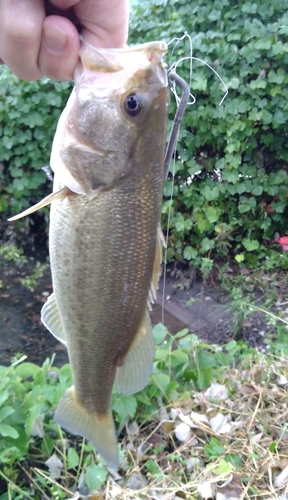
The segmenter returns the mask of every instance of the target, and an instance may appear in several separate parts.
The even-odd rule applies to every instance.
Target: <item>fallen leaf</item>
[[[179,414],[179,419],[186,424],[191,428],[197,428],[197,426],[193,423],[191,419],[188,415],[184,415],[181,411]]]
[[[179,411],[173,408],[172,408],[170,412],[170,416],[172,420],[176,420],[177,416],[178,418],[179,412]]]
[[[243,394],[246,395],[250,395],[259,394],[259,390],[256,386],[252,384],[244,383],[241,387],[240,389]]]
[[[221,485],[218,484],[217,487],[218,487],[216,495],[216,500],[240,500],[242,497],[243,488],[241,480],[241,475],[236,473],[234,473]]]
[[[283,386],[287,384],[288,384],[288,380],[287,377],[283,376],[285,375],[280,375],[278,379],[277,380],[277,384],[281,386]]]
[[[224,416],[223,414],[219,413],[214,417],[211,417],[210,419],[210,423],[211,429],[215,432],[222,434],[226,432],[228,432],[222,429],[226,426],[227,428],[227,423],[231,421],[231,415]]]
[[[50,475],[53,477],[60,477],[61,475],[61,469],[63,468],[63,464],[61,460],[59,459],[55,453],[45,462],[45,464],[49,469]]]
[[[44,432],[42,423],[40,419],[39,418],[35,418],[31,432],[31,436],[37,436],[43,438],[44,436]]]
[[[261,432],[257,434],[256,433],[253,437],[252,435],[251,441],[255,443],[259,443],[261,440],[263,436],[263,433]]]
[[[139,426],[136,421],[134,421],[127,426],[127,431],[130,436],[135,436],[139,435]]]
[[[226,386],[216,383],[212,383],[209,388],[205,391],[204,396],[208,399],[216,399],[221,401],[225,401],[228,397],[228,392]]]
[[[197,425],[198,422],[198,424],[200,423],[209,424],[209,420],[206,415],[202,414],[192,411],[190,416],[193,423]]]
[[[166,421],[161,423],[161,426],[165,434],[167,435],[171,434],[174,430],[175,425],[173,421]]]
[[[133,490],[139,490],[147,486],[147,480],[143,474],[139,472],[134,472],[129,478],[126,484],[127,487]]]
[[[287,486],[288,478],[288,466],[286,466],[279,474],[275,474],[274,481],[274,486],[279,488],[283,488]]]
[[[245,268],[247,267],[242,267],[240,270],[240,274],[245,275],[251,274],[250,273],[249,269]]]
[[[181,442],[185,441],[190,437],[191,433],[190,426],[186,423],[182,422],[175,427],[175,435],[177,439]]]
[[[209,499],[214,498],[215,492],[215,485],[206,480],[205,480],[201,482],[200,481],[197,487],[198,492],[202,499]]]

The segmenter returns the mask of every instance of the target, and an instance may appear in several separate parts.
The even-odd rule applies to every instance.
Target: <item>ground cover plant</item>
[[[121,397],[114,393],[112,406],[119,433],[120,468],[117,472],[109,470],[85,440],[67,434],[53,422],[53,413],[62,393],[72,384],[69,364],[58,368],[53,365],[53,358],[45,361],[42,367],[25,361],[25,357],[16,356],[10,367],[0,366],[0,500],[43,499],[134,499],[138,498],[171,499],[182,498],[200,500],[207,498],[227,500],[248,498],[279,499],[286,498],[288,469],[287,396],[288,381],[287,360],[288,353],[284,335],[280,328],[277,347],[269,354],[262,354],[234,340],[223,346],[212,346],[204,344],[186,329],[172,337],[162,323],[153,328],[156,349],[154,372],[147,387],[137,395]]]
[[[59,116],[65,105],[73,84],[66,82],[54,82],[46,78],[32,82],[21,81],[4,66],[0,66],[0,84],[1,88],[0,103],[0,215],[2,232],[8,217],[21,211],[51,192],[53,183],[47,177],[45,167],[49,166],[49,161],[52,142]],[[33,224],[33,217],[16,225],[19,229]]]

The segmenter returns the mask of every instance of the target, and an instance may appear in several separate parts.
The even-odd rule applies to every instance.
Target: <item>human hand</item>
[[[37,80],[44,75],[55,80],[71,80],[78,61],[80,47],[79,30],[85,41],[97,47],[123,47],[127,40],[128,30],[129,0],[0,0],[0,64],[6,64],[17,77],[26,80]]]

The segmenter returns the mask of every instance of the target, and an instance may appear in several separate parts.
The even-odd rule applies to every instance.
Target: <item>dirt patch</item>
[[[30,291],[21,284],[20,280],[32,272],[35,265],[35,261],[30,261],[29,264],[20,269],[8,263],[3,264],[0,269],[0,279],[2,283],[2,287],[0,291],[0,364],[8,365],[16,353],[21,353],[26,355],[28,361],[41,364],[55,352],[56,354],[56,364],[59,366],[69,361],[65,347],[54,338],[41,323],[40,314],[41,308],[52,290],[51,279],[51,275],[48,268],[34,292]]]
[[[226,343],[233,338],[246,340],[250,346],[263,350],[267,348],[267,341],[265,335],[268,329],[265,314],[258,312],[247,316],[244,321],[240,321],[236,312],[231,310],[231,305],[229,301],[217,287],[205,287],[202,281],[195,281],[190,283],[187,289],[179,285],[179,281],[172,277],[166,277],[165,283],[161,278],[156,304],[155,302],[151,316],[153,325],[163,321],[171,333],[175,333],[180,330],[187,327],[190,331],[196,334],[205,342],[212,344],[221,344]],[[34,292],[30,291],[21,284],[20,280],[34,271],[35,261],[30,259],[26,265],[19,268],[13,264],[5,262],[0,266],[0,278],[2,285],[0,292],[0,364],[9,364],[16,353],[21,353],[27,355],[27,360],[39,364],[54,353],[56,354],[55,364],[59,366],[69,361],[65,347],[54,338],[43,326],[40,319],[41,308],[52,290],[51,277],[49,269],[45,271]]]

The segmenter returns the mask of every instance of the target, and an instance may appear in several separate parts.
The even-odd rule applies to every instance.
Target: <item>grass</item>
[[[287,277],[284,272],[276,268],[259,271],[246,270],[239,274],[223,268],[219,273],[222,289],[229,292],[237,331],[241,329],[251,314],[261,314],[267,326],[268,350],[264,353],[250,347],[242,340],[232,340],[223,346],[207,345],[185,329],[172,336],[163,325],[159,324],[153,330],[156,351],[153,374],[146,388],[136,395],[122,397],[113,393],[112,407],[119,435],[120,468],[117,472],[109,470],[86,440],[65,433],[53,420],[53,413],[62,394],[72,384],[70,366],[54,367],[54,358],[46,360],[42,367],[26,361],[25,356],[17,355],[9,367],[0,366],[0,500],[119,499],[123,500],[150,499],[172,500],[176,499],[199,500],[211,498],[217,500],[273,499],[288,500],[288,355],[286,298],[288,294]],[[17,258],[22,266],[22,256],[17,254]],[[15,251],[11,251],[11,258],[15,259]]]
[[[172,338],[161,323],[154,328],[156,351],[153,375],[147,387],[137,395],[121,398],[115,392],[112,405],[119,430],[120,467],[117,472],[110,471],[83,439],[68,435],[54,424],[52,416],[60,396],[71,383],[70,367],[54,368],[52,358],[39,367],[22,359],[15,359],[11,366],[0,368],[0,500],[41,499],[146,499],[175,499],[180,498],[200,500],[204,498],[239,499],[286,499],[288,468],[288,397],[288,352],[285,336],[287,324],[279,326],[279,337],[276,350],[271,344],[270,354],[261,354],[241,342],[232,341],[223,346],[208,346],[184,329]]]

